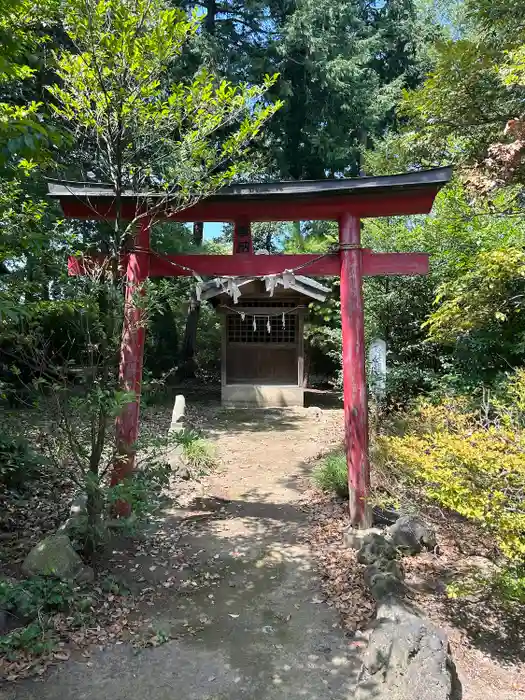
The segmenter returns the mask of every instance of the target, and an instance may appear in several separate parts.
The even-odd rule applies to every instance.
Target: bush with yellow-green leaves
[[[497,399],[486,401],[482,411],[473,409],[471,401],[465,398],[447,398],[436,404],[426,401],[420,402],[407,417],[400,434],[381,435],[377,439],[376,450],[383,467],[397,476],[400,481],[420,487],[427,497],[477,523],[493,535],[501,551],[509,559],[509,565],[517,571],[525,567],[525,370],[518,370],[509,380]]]

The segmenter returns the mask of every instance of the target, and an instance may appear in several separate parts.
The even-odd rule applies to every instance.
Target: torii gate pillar
[[[342,359],[344,406],[345,449],[348,469],[349,507],[352,526],[366,528],[372,526],[371,511],[367,503],[369,487],[368,440],[368,421],[365,358],[364,319],[362,288],[362,251],[360,245],[360,218],[344,213],[339,220],[339,234],[341,267],[340,287],[342,337]]]
[[[135,462],[134,444],[138,436],[143,361],[145,338],[144,313],[137,297],[144,295],[144,284],[149,275],[150,263],[150,230],[151,222],[147,216],[140,220],[139,229],[135,237],[135,246],[127,261],[125,284],[124,317],[119,366],[119,383],[122,390],[133,394],[133,399],[125,405],[116,422],[116,439],[117,457],[111,477],[111,484],[115,485],[133,473]],[[114,507],[118,516],[128,516],[131,508],[129,503],[120,500]]]

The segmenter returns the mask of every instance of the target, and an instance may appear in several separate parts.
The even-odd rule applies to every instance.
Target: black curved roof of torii
[[[444,185],[450,181],[452,174],[452,168],[447,166],[438,168],[391,175],[314,180],[284,181],[234,184],[221,189],[206,199],[223,199],[272,198],[282,196],[306,196],[355,192],[366,190],[388,190],[425,185]],[[114,189],[112,184],[48,179],[48,194],[56,199],[66,196],[85,197],[103,197],[114,196]],[[125,190],[122,197],[144,197],[153,198],[166,196],[165,192],[135,192],[131,190]]]
[[[236,214],[254,213],[252,220],[282,220],[335,218],[343,211],[352,210],[365,216],[386,216],[394,214],[426,213],[430,210],[434,198],[440,188],[450,181],[452,174],[451,166],[386,176],[314,180],[248,183],[238,183],[223,188],[184,210],[170,212],[169,218],[190,221],[234,220]],[[66,216],[83,218],[112,217],[115,192],[112,184],[48,180],[49,195],[59,200]],[[151,191],[137,192],[128,189],[122,193],[123,205],[133,212],[145,202],[166,199],[168,193]],[[176,202],[176,190],[171,195]],[[187,219],[184,212],[191,215]],[[231,212],[233,217],[225,216]]]

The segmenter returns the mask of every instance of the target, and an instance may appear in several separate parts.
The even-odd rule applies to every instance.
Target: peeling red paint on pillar
[[[150,219],[144,218],[140,221],[138,233],[135,238],[135,245],[138,250],[130,253],[127,264],[123,330],[120,355],[119,382],[121,390],[135,393],[135,399],[126,406],[116,422],[117,451],[120,457],[114,466],[111,480],[112,486],[118,483],[133,472],[135,459],[133,446],[138,436],[140,402],[145,332],[143,321],[143,310],[137,302],[137,295],[144,295],[143,283],[149,276],[149,255],[146,251],[150,249]],[[130,504],[121,502],[116,505],[117,515],[129,515]]]
[[[345,432],[345,446],[348,469],[349,503],[351,522],[353,526],[361,528],[369,527],[371,523],[371,514],[367,501],[370,483],[370,476],[368,456],[368,418],[365,361],[364,330],[364,317],[362,291],[362,251],[360,247],[360,218],[345,213],[339,220],[339,233],[341,265],[340,290],[342,330],[342,354]]]

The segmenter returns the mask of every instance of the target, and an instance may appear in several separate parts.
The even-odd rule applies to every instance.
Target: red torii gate
[[[362,275],[418,275],[428,273],[428,255],[419,253],[375,253],[360,246],[361,218],[430,213],[437,191],[451,179],[450,167],[390,176],[314,181],[244,184],[230,186],[184,210],[170,213],[169,203],[161,217],[155,209],[155,220],[196,221],[206,222],[225,221],[234,223],[233,255],[204,255],[192,254],[160,256],[150,250],[151,217],[147,216],[147,205],[164,194],[126,192],[121,203],[122,217],[131,221],[141,214],[135,245],[125,260],[127,281],[124,325],[121,349],[120,377],[125,389],[135,393],[136,400],[128,405],[117,422],[117,440],[132,454],[132,447],[138,436],[139,412],[145,331],[140,322],[141,310],[134,304],[134,294],[148,277],[165,276],[211,276],[260,277],[302,267],[301,273],[313,276],[340,276],[340,296],[341,302],[345,440],[348,469],[351,520],[356,527],[370,526],[370,514],[366,502],[369,487],[368,420],[365,367]],[[299,220],[337,220],[339,225],[339,251],[325,255],[311,254],[259,256],[253,254],[250,224],[255,221],[294,221]],[[59,200],[66,217],[84,219],[115,219],[115,194],[110,185],[50,181],[49,194]],[[112,482],[118,482],[133,470],[134,461],[132,457],[116,466]],[[70,275],[83,274],[83,262],[72,258],[68,265]]]

